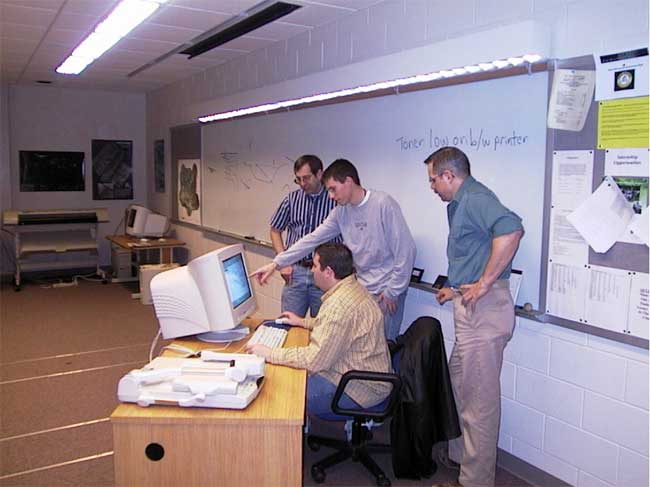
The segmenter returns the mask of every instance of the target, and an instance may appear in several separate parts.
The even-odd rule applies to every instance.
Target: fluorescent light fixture
[[[326,93],[312,95],[304,97],[259,105],[225,112],[202,116],[197,119],[201,122],[205,123],[242,117],[259,113],[266,113],[281,109],[286,109],[297,106],[306,105],[338,98],[392,89],[397,92],[400,87],[419,85],[444,78],[470,75],[475,73],[520,65],[525,62],[533,64],[527,59],[542,60],[542,56],[537,54],[518,57],[512,57],[507,60],[498,60],[488,63],[481,63],[463,67],[446,69],[431,73],[422,74],[364,85]]]
[[[90,64],[113,46],[122,38],[159,8],[166,0],[123,0],[103,21],[98,24],[92,33],[88,36],[77,46],[69,57],[56,69],[57,73],[78,75]]]

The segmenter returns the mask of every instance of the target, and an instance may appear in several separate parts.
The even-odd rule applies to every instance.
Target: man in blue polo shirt
[[[294,162],[295,183],[301,188],[288,194],[283,200],[270,221],[270,236],[275,251],[279,254],[318,227],[336,205],[335,201],[331,200],[321,181],[323,170],[322,161],[315,155],[303,155]],[[312,263],[312,253],[297,262],[281,269],[280,273],[285,282],[281,299],[281,311],[291,311],[301,317],[306,316],[308,309],[312,317],[316,316],[320,308],[322,292],[314,283],[311,271]],[[286,246],[281,234],[286,230]],[[340,236],[331,241],[341,242]]]
[[[460,465],[459,483],[464,487],[490,487],[494,485],[498,433],[500,417],[500,376],[504,349],[512,334],[514,326],[514,306],[508,283],[512,261],[524,232],[520,217],[502,205],[494,193],[471,176],[469,160],[462,151],[454,147],[443,147],[429,156],[426,161],[431,188],[447,205],[449,233],[447,248],[448,264],[448,285],[437,293],[438,303],[454,300],[455,343],[450,360],[450,374],[461,423],[462,437],[449,443],[449,459]]]

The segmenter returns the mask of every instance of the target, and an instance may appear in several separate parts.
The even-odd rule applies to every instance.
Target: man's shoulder
[[[477,199],[490,198],[498,199],[496,195],[492,190],[482,183],[472,178],[471,183],[467,188],[466,193],[469,197]]]
[[[399,206],[396,200],[389,194],[383,191],[375,190],[371,190],[370,199],[371,203],[373,200],[377,205],[382,206]]]

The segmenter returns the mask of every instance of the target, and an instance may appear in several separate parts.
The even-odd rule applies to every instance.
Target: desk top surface
[[[106,238],[119,246],[126,249],[137,249],[160,248],[186,246],[186,242],[173,238],[164,238],[160,239],[156,238],[152,238],[142,239],[128,235],[107,235]]]
[[[185,408],[173,406],[154,405],[147,407],[141,407],[134,404],[122,403],[115,410],[111,416],[111,421],[115,423],[124,422],[137,422],[161,424],[177,424],[187,421],[196,424],[202,422],[209,423],[213,422],[238,424],[247,423],[282,425],[302,425],[304,420],[306,380],[306,371],[278,365],[266,364],[265,373],[265,382],[256,399],[245,410],[198,408]],[[304,346],[308,344],[309,332],[305,329],[291,327],[284,347]],[[193,338],[173,340],[176,343],[194,349],[220,349],[223,345],[203,342]],[[232,343],[222,351],[241,354],[248,337]],[[262,321],[249,319],[243,323],[253,329]],[[164,351],[163,356],[176,356],[181,354],[172,351]]]

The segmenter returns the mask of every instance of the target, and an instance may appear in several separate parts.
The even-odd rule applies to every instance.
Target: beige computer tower
[[[123,249],[114,245],[111,247],[111,262],[113,274],[113,277],[120,279],[125,279],[135,277],[134,272],[135,268],[132,264],[132,251],[129,249]]]
[[[165,263],[167,264],[162,264],[140,265],[139,270],[140,298],[141,304],[152,304],[152,300],[150,286],[151,279],[156,275],[160,273],[180,266],[178,263]]]

